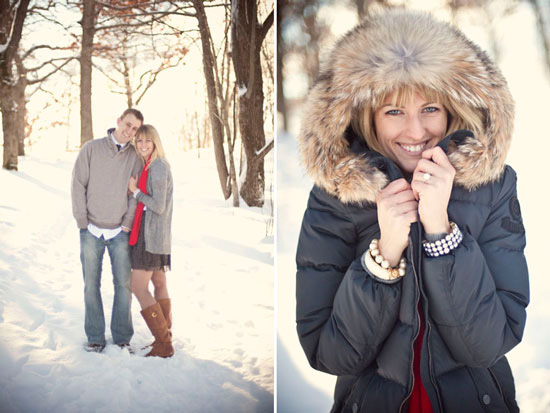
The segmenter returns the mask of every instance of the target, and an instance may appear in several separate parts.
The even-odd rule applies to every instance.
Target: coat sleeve
[[[89,178],[90,168],[91,142],[89,142],[83,146],[78,155],[72,172],[71,187],[72,212],[77,224],[78,228],[83,229],[88,226],[87,195],[87,189]]]
[[[141,202],[150,210],[161,215],[166,207],[166,199],[168,191],[169,177],[170,171],[168,166],[162,162],[158,161],[151,165],[151,169],[148,176],[148,188],[150,188],[150,194],[148,195],[140,191],[137,195],[137,200]]]
[[[478,238],[474,238],[463,229],[464,239],[457,249],[448,255],[435,258],[423,257],[423,280],[429,300],[429,312],[454,359],[471,367],[489,367],[521,341],[526,319],[526,310],[529,300],[528,270],[524,255],[525,233],[516,194],[516,175],[512,168],[507,167],[487,220]]]
[[[311,366],[318,370],[337,375],[358,375],[371,364],[394,325],[398,314],[401,292],[401,282],[390,284],[379,282],[365,272],[361,264],[360,257],[356,257],[357,235],[351,216],[343,205],[315,186],[311,193],[303,220],[297,253],[297,271],[296,288],[298,336]],[[373,224],[375,232],[379,227]],[[373,209],[374,218],[377,212]]]

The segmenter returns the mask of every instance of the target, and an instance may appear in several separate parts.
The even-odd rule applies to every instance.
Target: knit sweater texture
[[[90,222],[100,228],[111,229],[123,226],[131,228],[136,209],[137,201],[128,192],[128,184],[130,176],[136,176],[142,168],[142,164],[133,146],[129,143],[119,151],[109,136],[100,139],[89,141],[81,148],[73,169],[71,191],[73,216],[76,220],[78,228],[86,228]]]

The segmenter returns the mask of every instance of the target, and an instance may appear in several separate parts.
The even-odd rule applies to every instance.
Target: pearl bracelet
[[[425,252],[427,256],[432,257],[436,257],[449,254],[452,250],[456,249],[462,240],[463,239],[463,235],[458,226],[454,222],[450,222],[451,229],[451,233],[447,234],[445,237],[434,242],[429,242],[425,240],[422,243]]]
[[[378,239],[373,239],[367,251],[363,254],[362,261],[364,267],[373,275],[385,281],[392,281],[404,276],[406,272],[407,261],[403,256],[400,260],[398,268],[391,268],[388,261],[381,255],[378,246]]]

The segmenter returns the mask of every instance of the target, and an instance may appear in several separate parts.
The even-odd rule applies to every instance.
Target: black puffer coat
[[[351,107],[368,94],[351,88],[354,94],[344,97],[340,92],[344,85],[335,81],[342,56],[341,47],[375,25],[367,25],[349,34],[336,48],[310,97],[300,143],[306,167],[315,180],[303,221],[297,253],[297,326],[300,342],[313,368],[338,376],[333,412],[406,412],[413,383],[413,343],[419,331],[418,303],[422,309],[426,326],[421,353],[421,378],[435,412],[498,412],[517,411],[513,378],[505,354],[521,341],[529,298],[528,271],[524,256],[525,234],[516,193],[516,174],[504,161],[511,133],[512,102],[503,79],[484,54],[450,28],[426,17],[403,14],[390,15],[389,27],[407,29],[407,21],[426,18],[420,23],[413,21],[411,27],[433,26],[462,43],[457,46],[469,52],[478,69],[470,79],[487,80],[493,100],[481,98],[487,112],[486,132],[475,136],[470,131],[459,131],[440,142],[457,171],[448,209],[449,219],[457,223],[464,235],[463,243],[449,255],[429,259],[422,251],[423,228],[420,224],[412,224],[407,254],[408,264],[405,276],[394,283],[385,283],[370,275],[362,266],[360,257],[367,250],[371,240],[380,236],[376,205],[373,201],[376,191],[388,182],[403,177],[393,162],[368,148],[363,139],[355,135],[346,124],[328,129],[326,122],[336,109],[341,117],[349,119]],[[348,71],[348,83],[358,85]],[[368,88],[374,86],[363,78],[361,82]],[[327,113],[318,118],[323,106]],[[455,75],[443,72],[449,79]]]

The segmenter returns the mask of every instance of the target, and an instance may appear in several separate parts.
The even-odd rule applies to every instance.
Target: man
[[[80,255],[84,277],[85,319],[85,330],[88,341],[86,351],[101,352],[105,346],[105,320],[100,289],[103,256],[106,247],[110,256],[114,287],[114,296],[111,320],[111,331],[113,342],[123,348],[131,349],[129,345],[133,332],[131,313],[130,265],[129,232],[132,225],[136,207],[136,200],[128,194],[128,184],[130,176],[136,176],[142,167],[141,162],[133,146],[129,143],[143,123],[143,115],[137,109],[126,109],[117,121],[117,127],[108,130],[106,137],[88,142],[81,148],[73,169],[71,190],[73,215],[80,230]]]

